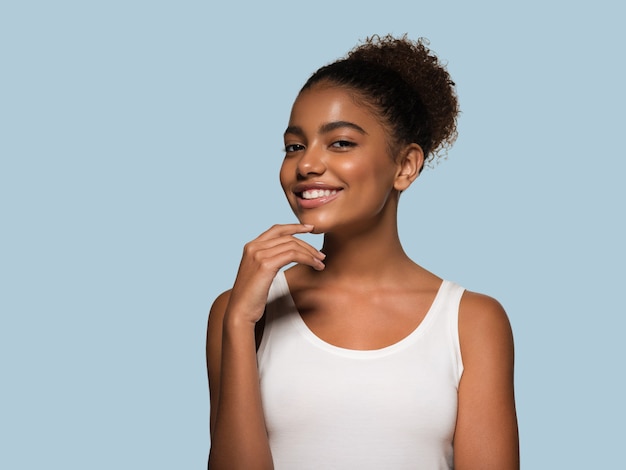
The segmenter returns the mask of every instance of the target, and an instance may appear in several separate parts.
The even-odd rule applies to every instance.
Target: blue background
[[[624,283],[624,112],[626,108],[623,12],[617,1],[429,2],[267,2],[133,1],[3,2],[0,8],[0,467],[8,469],[204,469],[208,447],[208,398],[204,359],[206,315],[214,297],[232,284],[243,244],[274,223],[294,221],[278,183],[283,133],[292,101],[303,82],[316,68],[341,56],[366,35],[390,33],[427,37],[456,80],[462,111],[458,140],[446,161],[423,173],[401,202],[401,237],[408,253],[423,266],[466,287],[498,298],[508,311],[516,339],[516,382],[523,469],[615,468],[622,459],[624,411],[624,307],[621,290]]]

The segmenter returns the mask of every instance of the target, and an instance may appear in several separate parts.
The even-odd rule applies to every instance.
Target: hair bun
[[[378,64],[394,71],[413,89],[423,104],[429,117],[431,140],[431,153],[436,155],[448,149],[454,142],[457,136],[457,118],[459,111],[458,101],[454,83],[445,67],[428,47],[429,41],[424,37],[412,42],[406,34],[397,39],[391,35],[380,36],[376,35],[366,38],[363,42],[348,53],[345,59],[363,61]]]

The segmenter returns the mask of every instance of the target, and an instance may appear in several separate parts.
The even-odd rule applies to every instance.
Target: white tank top
[[[406,337],[393,345],[378,350],[353,350],[337,347],[320,339],[306,325],[296,309],[283,272],[279,272],[271,286],[266,313],[266,322],[258,357],[262,399],[271,450],[276,470],[314,470],[453,469],[453,440],[457,411],[457,389],[463,369],[458,336],[458,310],[463,288],[449,281],[443,281],[434,301],[420,325]]]

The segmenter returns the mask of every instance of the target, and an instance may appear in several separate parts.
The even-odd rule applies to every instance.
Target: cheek
[[[377,170],[370,164],[368,164],[364,161],[359,161],[355,159],[349,159],[347,160],[338,162],[335,167],[337,172],[349,180],[356,181],[367,179]]]
[[[285,189],[287,184],[289,180],[289,174],[290,176],[292,170],[290,168],[289,161],[286,159],[284,159],[279,172],[279,178],[281,186],[285,191]]]
[[[347,181],[363,183],[369,185],[381,185],[382,180],[391,182],[392,176],[394,169],[391,165],[385,164],[385,162],[370,162],[367,164],[366,164],[353,161],[342,164],[341,173],[345,176]]]

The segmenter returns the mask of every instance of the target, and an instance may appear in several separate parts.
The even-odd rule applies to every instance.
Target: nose
[[[323,151],[315,146],[309,146],[301,155],[297,165],[297,172],[299,177],[305,177],[313,175],[321,175],[326,169],[326,165],[324,160]]]

